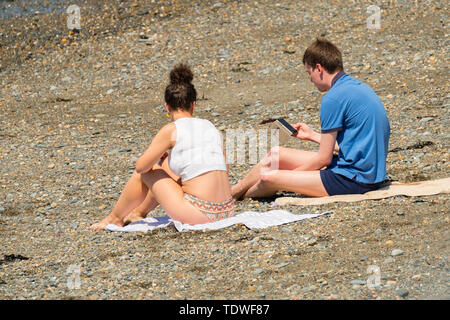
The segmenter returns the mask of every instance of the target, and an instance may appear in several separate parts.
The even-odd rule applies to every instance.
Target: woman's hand
[[[155,164],[163,158],[167,150],[172,148],[176,141],[172,141],[172,137],[176,136],[176,128],[174,123],[170,123],[161,128],[160,130],[153,139],[150,145],[141,157],[136,161],[135,167],[137,173],[141,174],[147,172],[152,169]]]
[[[311,140],[314,133],[314,132],[307,124],[303,123],[297,123],[291,125],[297,130],[297,134],[293,136],[303,140]]]

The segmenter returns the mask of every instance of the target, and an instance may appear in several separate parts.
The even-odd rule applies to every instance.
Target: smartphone
[[[279,118],[278,120],[277,118],[275,122],[279,128],[283,129],[286,133],[290,135],[297,134],[298,131],[293,127],[286,121],[282,118]]]

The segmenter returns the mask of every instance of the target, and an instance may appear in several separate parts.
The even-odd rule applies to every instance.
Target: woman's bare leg
[[[134,208],[123,220],[124,225],[138,221],[145,218],[148,214],[151,211],[158,206],[158,203],[154,197],[151,191],[149,190],[145,198],[138,207]]]
[[[146,197],[142,203],[137,207],[130,212],[124,219],[124,225],[134,222],[138,221],[145,218],[151,210],[158,206],[158,203],[154,197],[151,191],[149,190]],[[173,179],[179,184],[181,185],[181,181],[178,176],[175,175],[170,169],[168,163],[168,159],[169,158],[165,157],[162,162],[161,166],[156,164],[152,169],[155,170],[161,168]]]
[[[134,172],[126,184],[124,189],[121,194],[118,200],[110,214],[101,221],[92,225],[89,229],[92,230],[100,230],[104,229],[109,224],[115,224],[121,226],[125,225],[124,224],[123,220],[125,216],[142,203],[146,197],[149,191],[148,187],[144,184],[141,178],[141,175],[136,172]]]
[[[261,175],[261,179],[257,183],[247,190],[244,196],[247,197],[267,197],[272,195],[281,190],[286,191],[290,191],[309,196],[320,197],[329,195],[323,185],[320,175],[320,170],[310,171],[277,170],[273,170],[265,173]]]
[[[232,187],[231,191],[234,198],[238,200],[247,196],[247,191],[260,181],[261,174],[267,171],[279,170],[292,170],[302,165],[303,162],[314,156],[317,152],[306,151],[280,147],[274,147],[263,160],[253,167],[249,173],[242,180]],[[272,192],[276,194],[276,191]]]
[[[142,174],[142,179],[151,191],[157,201],[168,215],[174,220],[193,225],[194,224],[199,224],[211,222],[211,220],[188,202],[188,201],[184,199],[184,193],[180,185],[170,177],[166,171],[162,169],[153,170],[149,173]]]

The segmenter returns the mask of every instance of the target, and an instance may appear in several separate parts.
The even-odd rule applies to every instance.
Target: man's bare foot
[[[112,224],[119,225],[117,226],[122,226],[124,225],[123,222],[116,218],[109,216],[108,216],[101,221],[97,223],[95,223],[88,228],[92,231],[105,230],[107,225]]]
[[[144,219],[147,215],[149,213],[144,213],[134,210],[126,216],[123,221],[125,226],[126,225]]]
[[[242,191],[243,190],[239,191],[238,189],[238,185],[234,185],[231,189],[231,194],[235,201],[238,201],[243,200],[246,190]]]

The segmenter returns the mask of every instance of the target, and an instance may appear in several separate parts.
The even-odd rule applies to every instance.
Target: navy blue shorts
[[[384,185],[384,181],[379,183],[371,184],[366,184],[357,182],[342,175],[334,173],[331,169],[326,169],[324,170],[320,170],[320,176],[323,184],[327,192],[331,196],[335,195],[354,194],[361,194],[378,189]]]

